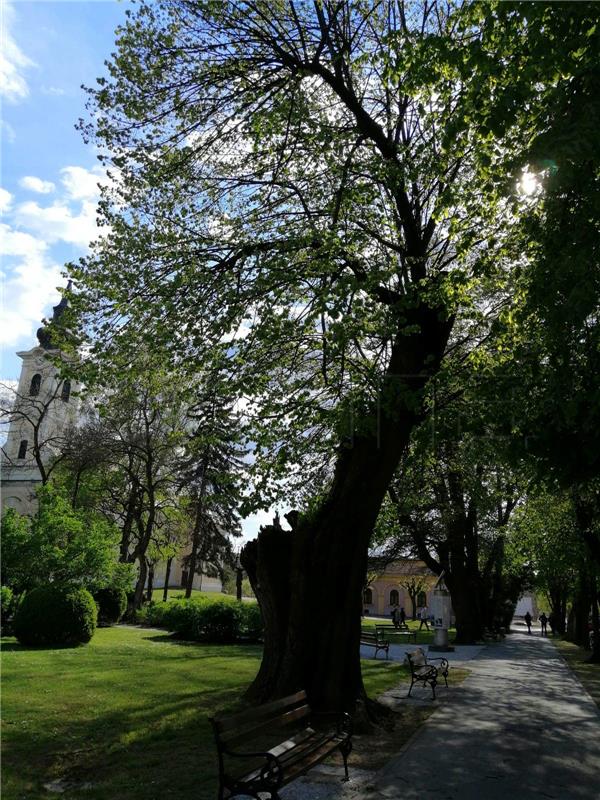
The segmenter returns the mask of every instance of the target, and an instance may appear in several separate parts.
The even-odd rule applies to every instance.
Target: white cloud
[[[10,145],[16,141],[16,133],[13,127],[5,120],[0,120],[0,131],[2,135]]]
[[[85,248],[98,236],[99,232],[96,222],[96,203],[87,201],[82,203],[79,213],[75,212],[67,205],[59,201],[55,202],[51,206],[43,207],[33,201],[28,201],[17,206],[14,216],[16,223],[42,236],[45,241],[51,243],[62,241]]]
[[[0,187],[0,213],[4,214],[11,209],[13,197],[11,193],[4,189],[5,188]]]
[[[33,346],[32,334],[39,325],[49,302],[55,304],[60,296],[56,288],[62,282],[60,265],[52,262],[47,253],[48,248],[46,243],[27,233],[13,230],[7,224],[0,224],[0,254],[9,258],[3,258],[4,264],[10,257],[11,263],[10,274],[2,275],[4,296],[0,316],[0,342],[7,346],[15,346],[23,340],[28,341],[27,346]]]
[[[46,181],[34,176],[25,176],[19,180],[20,186],[31,191],[42,194],[52,193],[55,189],[55,185],[50,181]]]
[[[23,73],[29,67],[34,65],[33,61],[26,56],[16,43],[9,30],[14,18],[14,12],[10,4],[4,2],[1,9],[2,17],[0,44],[0,96],[11,102],[17,102],[27,97],[29,93],[29,89]]]
[[[65,90],[61,88],[52,86],[48,87],[44,85],[41,89],[42,93],[49,96],[62,96],[66,94]]]
[[[106,174],[101,167],[95,167],[90,170],[76,166],[67,166],[61,170],[62,182],[67,192],[68,197],[75,200],[90,200],[98,198],[100,194],[100,190],[98,184],[105,184],[108,180]]]

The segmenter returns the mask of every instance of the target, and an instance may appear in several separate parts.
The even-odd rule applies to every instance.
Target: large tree
[[[326,477],[321,502],[294,521],[294,533],[271,527],[245,555],[266,622],[265,659],[252,693],[263,700],[305,686],[316,708],[351,708],[362,693],[359,656],[360,596],[367,569],[368,542],[386,490],[423,410],[423,391],[442,360],[455,319],[481,294],[480,278],[493,279],[478,270],[492,231],[511,222],[497,188],[485,191],[475,176],[471,108],[460,101],[473,75],[464,58],[478,38],[477,24],[461,24],[461,6],[391,0],[320,2],[142,2],[118,34],[116,52],[107,65],[111,75],[90,92],[93,120],[87,131],[102,148],[116,180],[103,199],[102,214],[112,234],[98,242],[92,256],[71,270],[80,291],[78,303],[100,355],[128,354],[133,364],[140,337],[152,340],[182,372],[195,373],[222,350],[229,361],[230,394],[247,397],[246,411],[255,443],[256,488],[264,505],[282,492],[291,493],[316,474]]]

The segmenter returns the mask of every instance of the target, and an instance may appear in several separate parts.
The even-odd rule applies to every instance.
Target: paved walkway
[[[372,798],[378,800],[529,800],[541,798],[560,800],[600,800],[600,712],[548,639],[515,632],[503,642],[489,645],[467,667],[473,671],[463,684],[451,688],[437,711],[394,759],[379,773],[357,775],[349,784],[337,783],[296,782],[281,793],[288,800],[329,800],[335,798]]]

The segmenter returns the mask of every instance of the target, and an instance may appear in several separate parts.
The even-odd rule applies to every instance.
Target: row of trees
[[[143,369],[138,347],[141,340],[170,367],[179,385],[194,386],[209,364],[226,364],[226,397],[242,401],[249,440],[253,442],[251,506],[265,507],[277,498],[296,503],[303,511],[288,516],[292,532],[272,526],[242,556],[265,616],[265,659],[250,693],[263,700],[306,687],[316,708],[349,709],[364,697],[359,661],[360,601],[373,534],[382,518],[393,520],[401,538],[436,572],[445,571],[463,641],[470,641],[508,612],[527,563],[506,569],[507,537],[524,497],[572,497],[578,540],[596,567],[600,561],[597,482],[598,222],[597,58],[600,30],[591,4],[475,4],[378,0],[267,3],[260,0],[218,3],[171,0],[139,4],[119,32],[107,76],[89,91],[91,123],[81,126],[118,179],[104,189],[101,220],[111,231],[81,263],[71,265],[75,319],[103,370]],[[202,455],[194,457],[196,486],[202,487]]]
[[[124,577],[117,582],[130,593],[132,577],[135,585],[131,600],[131,608],[138,609],[144,598],[152,599],[154,568],[158,562],[166,562],[165,587],[174,556],[182,559],[187,573],[186,596],[190,596],[195,575],[207,570],[216,576],[233,563],[232,538],[240,533],[239,518],[240,490],[244,467],[241,457],[241,434],[230,406],[216,394],[214,384],[205,393],[192,395],[175,383],[171,374],[151,368],[148,362],[144,374],[116,375],[110,384],[96,385],[97,397],[82,397],[79,425],[55,432],[52,442],[33,449],[32,460],[43,463],[42,490],[38,494],[39,510],[32,521],[14,514],[5,521],[3,583],[19,593],[47,580],[76,580],[97,589],[96,583],[114,584],[117,572]],[[56,399],[52,393],[47,398],[18,398],[6,411],[7,419],[43,432]],[[52,562],[40,563],[51,552],[66,565],[67,575]],[[110,553],[112,577],[104,564]],[[97,557],[103,562],[100,569],[92,560]],[[73,555],[73,547],[83,558]]]

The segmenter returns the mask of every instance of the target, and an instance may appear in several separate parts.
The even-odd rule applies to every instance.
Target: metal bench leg
[[[348,757],[352,749],[352,742],[349,740],[340,744],[340,749],[343,759],[344,766],[345,772],[345,776],[343,780],[345,782],[349,781],[348,762]]]

